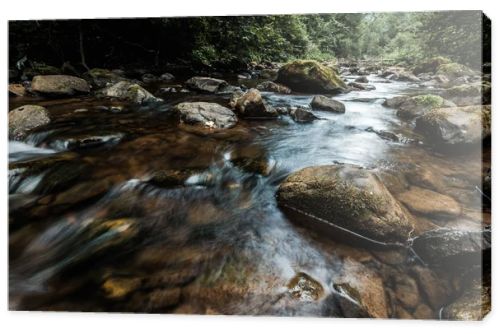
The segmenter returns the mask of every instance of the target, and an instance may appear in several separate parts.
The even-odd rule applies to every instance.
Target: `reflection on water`
[[[472,189],[481,182],[481,159],[443,158],[417,145],[383,139],[375,132],[385,131],[408,136],[408,125],[400,122],[393,111],[382,106],[383,99],[408,92],[413,88],[403,83],[374,83],[376,90],[353,92],[337,97],[347,105],[345,115],[313,110],[320,119],[310,124],[297,124],[287,117],[269,122],[241,122],[236,128],[212,135],[178,130],[175,119],[165,106],[151,109],[127,107],[110,112],[91,99],[58,104],[50,108],[58,117],[54,123],[29,137],[27,143],[11,142],[9,146],[10,184],[10,307],[16,309],[249,314],[339,316],[399,316],[396,311],[389,313],[385,293],[370,285],[380,279],[386,290],[393,289],[393,278],[410,272],[421,263],[412,254],[356,248],[291,224],[277,208],[275,194],[278,184],[291,172],[303,167],[339,163],[378,167],[388,188],[396,195],[407,186],[407,175],[428,171],[438,178],[439,191],[457,199],[465,210],[458,225],[477,226],[481,219],[481,196]],[[263,97],[274,106],[308,106],[313,96],[267,94]],[[358,313],[359,297],[374,301],[373,314]],[[420,226],[451,223],[447,221],[433,221],[417,215]],[[189,97],[202,100],[203,96]]]

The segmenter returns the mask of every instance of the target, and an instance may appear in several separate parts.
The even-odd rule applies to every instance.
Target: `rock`
[[[409,190],[398,195],[398,199],[413,212],[418,215],[423,215],[431,217],[444,218],[453,218],[459,216],[461,213],[461,206],[452,198],[427,189],[420,188],[412,185]]]
[[[412,226],[404,211],[382,183],[374,172],[354,165],[334,165],[331,166],[308,167],[292,174],[280,185],[277,196],[278,204],[293,221],[300,222],[313,229],[330,233],[334,236],[346,231],[355,233],[357,238],[377,243],[384,242],[406,242]]]
[[[486,105],[491,104],[491,84],[487,82],[475,82],[475,83],[456,85],[458,86],[451,87],[443,91],[441,95],[445,98],[453,102],[458,106],[462,106],[479,105],[481,104]]]
[[[353,81],[355,82],[360,83],[368,83],[369,81],[367,77],[365,76],[361,76],[357,78]]]
[[[401,276],[396,277],[395,288],[394,290],[396,298],[405,308],[410,309],[414,309],[418,304],[420,300],[420,295],[418,287],[416,281],[412,278],[408,276],[404,275],[399,275]]]
[[[480,279],[474,279],[466,289],[462,295],[442,310],[442,319],[471,321],[472,320],[482,320],[491,310],[491,286],[488,284],[483,284]]]
[[[388,68],[382,73],[382,77],[392,80],[401,81],[419,82],[421,80],[413,74],[406,71],[404,68],[400,67],[393,66]]]
[[[444,106],[448,104],[442,97],[435,95],[419,95],[410,98],[400,104],[397,108],[397,116],[404,119],[408,120],[412,120],[417,117],[423,115],[432,109],[437,108]]]
[[[277,72],[279,72],[275,69],[262,69],[259,74],[259,78],[269,80],[275,80],[277,76]]]
[[[121,81],[128,81],[124,77],[122,72],[118,73],[115,71],[108,70],[106,69],[94,68],[90,70],[90,71],[86,73],[86,77],[93,86],[101,88],[111,85],[115,84]]]
[[[416,266],[411,269],[416,278],[419,286],[420,290],[427,300],[427,301],[433,309],[438,310],[446,303],[448,299],[451,294],[451,290],[447,283],[442,279],[441,279],[431,270],[427,267],[421,266]]]
[[[182,123],[210,128],[217,128],[219,129],[230,128],[236,125],[237,121],[237,117],[231,110],[216,103],[202,102],[185,102],[176,105],[174,109],[180,116],[180,121]]]
[[[114,299],[121,299],[129,295],[141,286],[141,278],[129,278],[113,277],[109,277],[103,282],[102,288],[107,298]]]
[[[437,69],[436,74],[445,76],[451,81],[464,76],[471,76],[475,75],[475,72],[469,68],[467,66],[456,63],[445,63],[440,65],[439,65]]]
[[[423,304],[419,304],[421,305],[418,305],[413,313],[414,320],[415,319],[431,319],[435,318],[435,314],[431,308],[427,305]]]
[[[372,132],[376,134],[381,138],[385,140],[393,141],[394,142],[398,142],[400,141],[399,137],[395,134],[391,132],[383,130],[376,130],[372,128],[374,127],[369,127],[364,131],[371,132]]]
[[[438,70],[439,66],[444,64],[451,63],[451,60],[447,58],[439,56],[435,57],[433,57],[424,61],[423,61],[416,66],[413,70],[413,74],[418,75],[424,73],[434,73]]]
[[[293,298],[303,301],[311,302],[320,299],[324,294],[324,290],[321,284],[315,280],[310,276],[304,273],[300,272],[293,277],[289,282],[287,286],[289,292]]]
[[[149,183],[159,187],[171,188],[170,187],[182,186],[189,177],[197,173],[197,171],[187,169],[189,170],[161,170],[154,172],[148,182]]]
[[[435,109],[416,119],[415,131],[423,135],[426,141],[436,146],[443,145],[447,146],[452,145],[477,145],[491,136],[491,106],[484,106],[479,105],[475,106],[463,107],[443,108]]]
[[[383,102],[383,106],[390,108],[397,108],[406,101],[411,98],[407,96],[397,96],[392,98],[387,99]]]
[[[41,126],[49,124],[51,120],[50,115],[47,109],[41,106],[35,105],[25,105],[12,110],[8,113],[9,123],[9,138],[17,139],[21,139],[29,132]]]
[[[256,145],[247,145],[243,146],[240,146],[233,150],[230,155],[230,161],[235,165],[250,173],[255,173],[267,176],[271,173],[275,166],[275,161],[269,158],[264,148],[260,146]]]
[[[37,93],[48,95],[57,96],[68,96],[80,94],[86,94],[90,92],[90,88],[87,82],[80,78],[72,76],[66,75],[45,75],[43,76],[35,76],[32,81],[31,86],[32,90]]]
[[[460,230],[456,230],[443,228],[429,231],[422,234],[415,239],[413,243],[413,248],[420,258],[426,263],[432,265],[445,267],[451,269],[467,268],[471,265],[476,265],[481,263],[483,250],[490,250],[490,244],[487,238],[489,232]]]
[[[351,82],[347,85],[355,90],[375,90],[376,88],[374,85],[366,84],[355,82]]]
[[[320,95],[315,95],[310,104],[310,106],[314,109],[326,111],[331,111],[337,113],[345,113],[345,106],[342,102]]]
[[[166,312],[170,308],[178,304],[180,300],[181,296],[181,288],[166,288],[164,289],[160,289],[149,292],[138,292],[133,295],[128,305],[128,308],[136,312],[146,313],[149,312]]]
[[[101,90],[101,94],[107,97],[111,97],[130,102],[140,104],[147,103],[160,102],[164,100],[156,97],[146,90],[137,84],[132,83],[127,81],[121,81],[111,86]]]
[[[224,80],[207,77],[201,77],[197,76],[189,79],[185,83],[188,89],[195,90],[200,92],[209,93],[216,93],[227,86],[229,84]]]
[[[294,121],[298,123],[308,123],[312,122],[317,119],[319,118],[316,116],[310,111],[303,108],[292,108],[289,113],[289,114]]]
[[[338,278],[334,278],[333,288],[336,293],[345,298],[340,299],[339,303],[342,313],[345,317],[361,316],[365,316],[376,318],[388,318],[388,303],[383,281],[376,271],[360,263],[348,258],[343,265],[341,273]]]
[[[308,93],[338,93],[342,92],[347,88],[346,85],[343,81],[335,72],[332,68],[322,65],[314,60],[297,60],[286,64],[279,69],[278,76],[276,81],[289,87],[294,91]]]
[[[9,84],[8,87],[9,95],[12,96],[25,96],[27,92],[26,93],[26,88],[21,84]]]
[[[160,80],[164,82],[170,82],[174,80],[175,80],[175,76],[170,73],[165,73],[160,76]]]
[[[255,87],[259,90],[264,91],[274,92],[280,94],[289,94],[291,93],[291,89],[281,84],[276,83],[271,81],[266,81],[261,83]]]
[[[276,111],[270,107],[266,106],[259,91],[252,88],[242,95],[234,98],[231,104],[234,108],[235,112],[240,116],[244,118],[276,118],[278,115]]]

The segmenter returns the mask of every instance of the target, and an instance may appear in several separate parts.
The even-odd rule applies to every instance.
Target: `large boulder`
[[[57,96],[68,96],[80,94],[85,94],[90,92],[90,88],[87,82],[83,79],[77,77],[66,75],[44,75],[42,76],[35,76],[32,81],[31,86],[32,90],[37,93],[48,95]]]
[[[415,131],[423,135],[425,140],[434,145],[443,145],[447,146],[452,145],[473,145],[478,144],[491,136],[491,106],[486,106],[476,105],[476,106],[445,108],[436,109],[416,119]]]
[[[290,94],[292,90],[288,87],[271,81],[266,81],[261,83],[255,87],[259,90],[264,91],[274,92],[280,94]]]
[[[400,104],[397,108],[397,116],[406,120],[412,120],[419,116],[423,115],[432,109],[447,106],[453,106],[455,105],[439,96],[435,95],[428,94],[426,95],[420,95],[409,98]]]
[[[233,127],[237,122],[237,117],[231,110],[216,103],[202,102],[185,102],[176,105],[174,109],[179,115],[181,123],[209,128],[216,128],[220,129]]]
[[[327,97],[322,95],[315,95],[310,104],[310,106],[314,109],[326,111],[329,111],[337,113],[345,113],[345,105],[341,102]]]
[[[416,65],[412,72],[416,75],[418,75],[424,73],[435,73],[439,67],[440,65],[451,63],[451,60],[447,58],[439,56],[435,57],[433,57],[425,60]]]
[[[237,114],[244,118],[276,118],[278,115],[276,111],[273,108],[266,106],[259,91],[253,88],[248,90],[248,91],[241,95],[235,95],[230,104],[234,109]]]
[[[201,92],[208,93],[216,93],[228,86],[228,83],[224,80],[206,77],[195,76],[186,81],[186,85],[189,89]]]
[[[41,106],[35,105],[25,105],[12,110],[8,113],[9,121],[9,138],[16,139],[20,139],[24,137],[27,133],[39,127],[51,123],[50,115],[47,109]]]
[[[156,97],[149,92],[145,89],[137,84],[132,83],[127,81],[121,81],[113,85],[105,88],[101,92],[104,96],[108,97],[119,98],[118,99],[138,104],[156,102],[160,102],[163,100]]]
[[[445,266],[450,269],[466,268],[472,265],[477,265],[481,263],[483,251],[491,248],[488,235],[489,231],[478,231],[458,230],[443,228],[426,232],[417,237],[413,242],[413,248],[417,255],[427,264],[438,267]]]
[[[395,242],[402,243],[406,242],[412,229],[412,225],[405,212],[399,204],[392,196],[374,172],[354,165],[327,165],[329,166],[308,167],[292,174],[280,185],[277,196],[279,206],[290,216],[291,220],[300,222],[313,229],[337,235],[343,232],[350,236],[377,243]]]
[[[282,66],[278,72],[277,82],[285,85],[298,92],[313,93],[339,93],[343,91],[347,88],[345,83],[337,74],[334,69],[330,68],[312,60],[296,60]]]
[[[473,70],[466,66],[461,64],[450,62],[452,63],[445,63],[440,65],[437,69],[436,74],[445,76],[451,81],[452,81],[458,78],[466,76],[473,76],[476,74]]]

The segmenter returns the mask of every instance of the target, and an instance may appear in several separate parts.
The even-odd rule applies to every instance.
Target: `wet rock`
[[[455,63],[444,63],[440,65],[439,65],[437,69],[436,74],[446,76],[450,81],[465,76],[471,76],[475,75],[475,72],[466,66],[461,64]]]
[[[418,305],[413,313],[414,320],[415,319],[432,319],[436,318],[435,313],[429,306],[424,304],[419,304],[421,305]]]
[[[459,216],[461,212],[461,206],[452,198],[427,189],[412,186],[409,190],[398,195],[399,200],[414,213],[431,217],[452,218]]]
[[[159,81],[160,79],[156,76],[154,74],[148,73],[146,73],[142,75],[141,80],[143,82],[146,84],[154,83]]]
[[[108,277],[101,286],[107,298],[114,299],[121,299],[129,295],[141,286],[141,278],[113,277]]]
[[[295,60],[281,67],[278,72],[277,82],[285,85],[289,87],[294,91],[308,93],[340,93],[346,89],[346,85],[340,77],[335,72],[332,68],[322,65],[316,61],[308,60]]]
[[[160,102],[163,100],[156,97],[140,86],[127,81],[121,81],[111,86],[104,88],[100,93],[106,97],[117,98],[121,100],[128,101],[134,103],[140,104],[147,103]]]
[[[230,128],[236,125],[237,121],[237,117],[231,110],[216,103],[202,102],[186,102],[175,105],[174,109],[180,116],[181,123],[209,128],[215,128],[219,129]]]
[[[177,170],[174,169],[170,170],[161,170],[153,173],[152,177],[148,181],[148,183],[152,184],[159,187],[164,187],[169,188],[171,187],[182,186],[189,177],[197,173],[195,170]]]
[[[419,303],[420,299],[420,295],[418,287],[416,281],[412,278],[405,275],[401,275],[396,278],[395,286],[394,290],[396,298],[405,308],[410,309],[414,309]]]
[[[480,279],[476,279],[471,282],[462,295],[449,305],[444,308],[442,312],[442,318],[452,320],[464,320],[468,321],[475,320],[482,320],[491,310],[491,286],[488,284],[483,284]]]
[[[355,82],[351,82],[347,84],[349,85],[348,86],[355,90],[374,90],[377,88],[373,85],[367,84]]]
[[[376,242],[406,242],[412,226],[404,211],[382,183],[374,172],[352,165],[335,165],[331,166],[308,167],[292,174],[280,185],[277,196],[278,204],[290,217],[292,221],[301,222],[312,229],[329,233],[333,236],[345,233],[345,229],[356,234],[356,238],[367,238]]]
[[[421,62],[413,69],[413,74],[418,75],[424,73],[435,73],[439,67],[439,66],[444,64],[451,63],[451,60],[447,58],[438,56],[439,57],[433,57],[429,59],[427,59]]]
[[[235,98],[231,103],[236,113],[240,116],[244,118],[276,118],[278,115],[276,111],[272,108],[267,106],[264,102],[260,93],[257,89],[249,89],[247,92],[240,96]]]
[[[382,73],[382,77],[392,80],[401,81],[419,82],[420,80],[419,78],[414,75],[415,74],[410,73],[403,68],[401,67],[394,66],[388,68]]]
[[[259,78],[264,79],[271,80],[275,80],[277,76],[278,71],[275,69],[262,69],[259,74]]]
[[[224,80],[207,77],[201,77],[197,76],[189,79],[185,83],[188,89],[206,93],[217,93],[229,84]]]
[[[98,68],[94,68],[85,74],[89,82],[95,87],[101,88],[115,84],[122,81],[127,81],[123,73],[117,73],[117,71],[113,71],[105,69]]]
[[[448,299],[451,294],[451,290],[447,283],[442,279],[441,279],[431,270],[427,267],[421,266],[415,266],[412,271],[417,280],[420,290],[426,299],[429,304],[433,309],[438,310],[446,303]]]
[[[21,84],[9,84],[8,86],[9,96],[25,96],[27,93],[26,88]]]
[[[491,83],[487,82],[482,82],[478,81],[473,83],[467,84],[463,84],[451,87],[445,90],[442,94],[443,97],[448,99],[455,103],[456,105],[460,106],[481,105],[479,104],[487,105],[491,104]]]
[[[256,173],[267,176],[273,170],[275,166],[275,162],[267,156],[266,152],[261,146],[255,145],[250,145],[246,146],[238,147],[230,153],[230,158],[231,162],[237,166],[248,172],[252,173]]]
[[[365,131],[374,133],[378,135],[381,138],[385,140],[387,140],[395,142],[399,142],[399,137],[395,134],[391,132],[383,130],[376,130],[371,127],[368,127]]]
[[[46,75],[42,76],[35,76],[32,81],[31,88],[34,92],[47,95],[54,96],[68,96],[80,94],[87,94],[90,92],[90,88],[87,82],[83,79],[77,77],[66,75]]]
[[[482,251],[490,249],[490,243],[486,237],[489,232],[460,230],[447,229],[443,228],[426,232],[417,237],[413,243],[413,248],[420,258],[426,263],[437,266],[441,266],[452,269],[466,268],[471,265],[476,265],[482,262]]]
[[[462,145],[460,146],[479,144],[485,139],[491,137],[491,106],[484,106],[478,105],[478,106],[443,108],[436,109],[416,119],[415,131],[423,135],[425,140],[434,145]]]
[[[42,126],[49,124],[51,121],[50,115],[47,109],[41,106],[35,105],[25,105],[12,110],[8,113],[9,121],[9,138],[17,139],[21,139],[26,136],[26,134],[35,129]]]
[[[50,147],[60,150],[66,150],[64,149],[72,150],[90,148],[109,144],[113,145],[119,143],[124,136],[124,134],[120,133],[108,133],[110,134],[102,133],[104,134],[86,135],[79,135],[68,138],[62,138],[53,140],[49,144]]]
[[[383,103],[383,106],[390,108],[397,108],[406,101],[411,98],[407,96],[397,96],[395,97],[386,99]]]
[[[165,73],[160,76],[160,80],[164,82],[170,82],[174,80],[175,80],[175,76],[173,74],[169,73]]]
[[[355,82],[360,83],[368,83],[369,81],[367,77],[365,76],[361,76],[357,78],[353,81]]]
[[[311,108],[319,110],[335,112],[336,113],[345,113],[345,106],[342,102],[320,95],[315,95],[310,104]]]
[[[133,295],[127,308],[128,308],[136,312],[163,312],[168,311],[168,309],[178,304],[180,300],[181,296],[181,288],[167,288],[163,289],[154,290],[150,292],[138,292]]]
[[[336,292],[347,299],[339,303],[344,316],[366,316],[374,318],[388,318],[388,303],[382,279],[374,270],[364,265],[350,259],[346,259],[339,277],[334,279],[333,287]]]
[[[61,69],[50,65],[38,62],[32,62],[30,67],[24,69],[22,76],[22,79],[25,80],[31,79],[36,76],[43,75],[60,75],[61,73]]]
[[[441,97],[436,95],[419,95],[410,98],[400,104],[397,108],[397,116],[407,120],[411,120],[419,116],[423,115],[427,112],[435,108],[446,106],[454,106],[445,100]]]
[[[287,286],[289,292],[293,298],[303,301],[311,302],[320,299],[324,294],[324,290],[321,284],[315,280],[310,276],[304,273],[300,272],[292,278],[289,282]]]
[[[319,118],[316,116],[310,111],[303,108],[292,108],[289,113],[289,114],[294,121],[298,123],[308,123],[312,122],[317,119]]]
[[[256,88],[261,91],[276,92],[274,93],[283,94],[289,94],[291,93],[291,89],[286,86],[270,81],[267,81],[260,83]]]

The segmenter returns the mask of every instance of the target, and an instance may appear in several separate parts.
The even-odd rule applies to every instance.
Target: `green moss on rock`
[[[341,91],[347,87],[343,80],[338,76],[334,69],[323,65],[313,60],[298,60],[288,63],[279,69],[277,81],[289,87],[294,91],[303,92],[332,93],[336,93]]]

